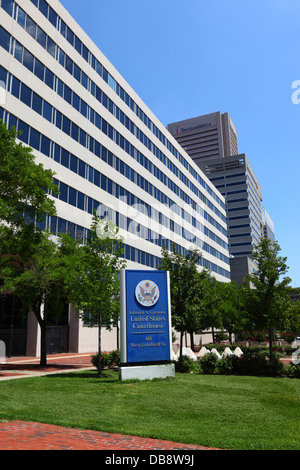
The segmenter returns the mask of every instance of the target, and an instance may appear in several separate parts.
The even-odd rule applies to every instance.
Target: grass
[[[130,434],[225,449],[248,450],[300,450],[300,383],[299,379],[238,376],[187,374],[177,374],[175,379],[144,381],[129,381],[119,382],[117,372],[108,372],[106,377],[100,379],[91,371],[5,381],[0,382],[0,420],[25,420],[116,433]]]

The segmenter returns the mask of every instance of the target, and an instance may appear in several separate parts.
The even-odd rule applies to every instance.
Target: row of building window
[[[246,228],[250,228],[250,224],[241,224],[239,225],[230,225],[229,229],[233,229],[231,230],[235,229]]]
[[[50,157],[50,149],[53,149],[53,156],[56,161],[107,192],[133,206],[158,222],[162,225],[210,253],[223,261],[228,263],[228,258],[217,250],[197,237],[189,231],[149,205],[145,203],[131,193],[114,182],[110,179],[48,139],[39,132],[26,124],[11,114],[4,112],[3,108],[0,108],[0,119],[5,118],[9,127],[14,126],[18,131],[22,130],[21,140],[35,149]],[[62,182],[58,182],[60,194],[59,199],[91,214],[100,207],[100,202],[96,201]],[[219,241],[224,248],[228,249],[228,245],[226,244],[213,233],[193,218],[196,228],[208,236],[211,235],[215,242]],[[184,220],[188,219],[186,211],[181,210]]]
[[[60,80],[28,51],[12,37],[13,42],[10,46],[10,35],[0,26],[0,44],[7,50],[12,52],[16,59],[54,90],[78,111],[98,128],[107,135],[131,156],[141,163],[145,168],[166,185],[178,196],[182,198],[185,202],[192,205],[195,211],[197,204],[169,178],[161,171],[146,157],[140,152],[135,147],[82,100],[66,85]],[[187,186],[220,218],[225,222],[226,218],[190,181],[155,145],[153,150],[157,158],[161,161]],[[147,142],[143,142],[145,135],[141,133],[137,127],[118,108],[118,118],[134,135],[137,134],[140,141],[147,145]],[[81,143],[85,147],[89,146],[86,141],[87,136],[86,133],[73,123],[71,136]],[[108,109],[114,104],[106,96],[98,87],[100,102]],[[69,133],[69,119],[60,117],[61,121],[60,124],[64,132]],[[51,114],[51,105],[46,102],[45,106],[44,117],[49,120],[54,117]],[[24,98],[29,106],[29,91],[27,98],[24,91]],[[35,106],[39,106],[38,99]],[[148,144],[152,143],[148,138]],[[40,109],[35,109],[38,113]],[[13,94],[14,88],[11,89]]]
[[[241,190],[229,191],[223,192],[222,190],[222,193],[225,197],[226,196],[240,194],[247,193],[247,189],[239,189]]]
[[[236,186],[244,184],[246,184],[246,180],[241,180],[241,181],[230,183],[219,185],[220,184],[216,185],[215,185],[217,189],[228,187]]]
[[[91,214],[96,213],[103,215],[107,215],[109,219],[113,221],[118,227],[124,230],[159,246],[165,246],[171,251],[173,241],[165,238],[149,228],[116,211],[106,207],[102,203],[87,196],[74,188],[69,186],[61,181],[55,180],[55,182],[58,186],[59,190],[59,199],[73,206],[86,211]],[[185,239],[224,262],[228,264],[230,259],[200,239],[183,227],[180,226],[159,212],[157,221],[163,226],[179,235],[179,237]],[[109,183],[113,182],[104,176],[101,180],[104,190],[109,192]],[[135,202],[134,206],[139,207],[138,203],[133,196],[130,201]]]
[[[234,243],[229,245],[230,247],[234,247],[247,246],[252,246],[252,242],[246,242],[242,243]]]
[[[52,234],[59,235],[67,233],[72,237],[76,239],[85,241],[88,236],[89,230],[79,225],[62,218],[55,216],[50,217],[46,217],[44,222],[38,224],[42,230],[48,229]],[[124,253],[124,258],[135,262],[140,263],[151,268],[157,269],[160,262],[160,258],[156,256],[126,244],[123,245]]]
[[[12,0],[2,0],[2,6],[29,34],[57,60],[58,60],[65,69],[71,74],[89,91],[96,97],[99,88],[77,65],[73,60],[69,58],[37,24]],[[200,176],[185,160],[181,155],[175,155],[182,163],[185,162],[185,166],[193,176],[223,208],[224,204]],[[199,189],[180,171],[182,181],[193,191],[197,194]],[[161,140],[167,148],[171,147],[172,154],[179,154],[176,150],[156,127],[157,132],[152,132],[157,136],[158,131],[161,135]],[[104,74],[105,69],[101,65],[101,72],[100,76],[108,83],[113,79],[107,72]],[[159,157],[166,161],[163,163],[175,167],[172,163],[158,148],[154,151],[159,153]],[[149,140],[142,132],[142,140]],[[42,6],[42,13],[46,14],[46,9]],[[150,141],[147,145],[155,145]],[[48,12],[46,16],[49,19]],[[170,168],[172,172],[174,170]],[[78,52],[80,51],[75,48]]]
[[[86,147],[96,155],[150,194],[162,203],[168,205],[177,214],[189,220],[192,225],[196,226],[196,219],[185,211],[183,214],[181,208],[149,182],[91,137],[81,130],[78,126],[67,119],[60,113],[33,91],[26,85],[10,74],[2,67],[0,67],[0,79],[3,83],[7,83],[8,90],[17,98],[33,109],[49,121],[54,124],[77,141]],[[50,139],[43,137],[42,141],[34,142],[34,133],[33,131],[29,143],[32,147],[41,151],[46,155],[52,157],[50,143]],[[53,158],[57,161],[67,167],[67,161],[73,167],[76,161],[76,157],[69,157],[69,153],[65,150],[58,155],[56,145]],[[224,228],[212,217],[198,205],[198,211],[207,220],[218,228],[222,229],[224,235]],[[26,125],[24,125],[22,140],[28,142],[28,130]],[[82,166],[78,165],[80,174],[82,176],[84,162],[80,161]],[[217,237],[219,243],[225,248],[227,244]],[[89,173],[97,172],[90,167]],[[160,172],[156,177],[160,177],[163,174]],[[144,160],[139,163],[144,163]],[[36,147],[41,146],[41,148]]]
[[[81,239],[84,241],[88,235],[89,230],[65,219],[55,216],[49,217],[47,216],[44,222],[39,224],[40,228],[43,230],[49,229],[51,233],[58,235],[67,233],[74,238],[79,240]],[[124,249],[124,258],[131,261],[147,266],[154,269],[158,269],[161,259],[161,258],[124,243],[123,245]],[[199,265],[228,279],[230,279],[230,272],[204,258],[200,258]],[[188,255],[189,250],[179,245],[175,244],[178,251],[183,255]],[[158,245],[163,246],[169,246],[169,241],[161,237]]]
[[[214,192],[188,162],[178,151],[167,138],[141,109],[104,67],[87,48],[71,29],[66,24],[47,3],[45,0],[30,0],[71,45],[87,62],[98,74],[116,93],[149,129],[168,149],[192,175],[223,208],[223,203]],[[14,0],[2,0],[2,2],[13,4]],[[9,8],[13,17],[13,9],[11,5]],[[15,16],[18,16],[16,11]]]
[[[251,235],[251,233],[241,233],[237,234],[233,234],[228,236],[229,239],[243,237],[250,237]]]
[[[245,207],[239,207],[229,208],[228,207],[227,212],[235,212],[249,210],[249,207],[247,206],[243,206]]]
[[[245,174],[246,173],[237,173],[235,174],[229,174],[218,177],[210,178],[211,181],[216,181],[230,179],[243,176],[244,178]]]
[[[243,219],[250,219],[250,216],[248,215],[244,215],[240,216],[228,217],[228,221],[231,221]],[[230,226],[231,228],[231,225]]]

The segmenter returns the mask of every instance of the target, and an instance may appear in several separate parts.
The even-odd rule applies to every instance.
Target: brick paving
[[[104,432],[69,428],[47,424],[18,421],[0,422],[0,450],[104,450],[108,451],[151,450],[176,451],[189,450],[216,450],[210,448],[147,438],[117,434],[111,434]],[[42,369],[39,366],[39,358],[13,358],[7,359],[5,364],[0,364],[0,381],[29,376],[41,375],[79,369],[94,369],[91,365],[91,354],[63,354],[47,356],[47,367]]]
[[[166,450],[170,451],[183,450],[209,450],[208,448],[171,442],[163,440],[121,435],[122,434],[112,434],[96,431],[75,429],[46,424],[34,423],[19,421],[8,422],[0,423],[0,450],[115,450],[119,451],[132,450]]]
[[[91,363],[91,353],[75,354],[70,353],[66,354],[47,355],[47,366],[43,368],[40,367],[39,362],[40,362],[39,358],[33,357],[24,357],[6,358],[6,362],[0,364],[0,381],[15,378],[20,378],[27,376],[43,375],[47,374],[71,371],[78,369],[94,369]]]

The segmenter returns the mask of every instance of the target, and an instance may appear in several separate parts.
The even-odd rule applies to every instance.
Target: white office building
[[[9,127],[14,126],[21,132],[20,142],[33,148],[37,162],[54,171],[60,194],[56,199],[57,217],[46,217],[44,225],[54,233],[69,233],[78,238],[87,233],[95,210],[101,215],[106,214],[120,229],[120,234],[124,239],[127,268],[154,269],[158,267],[163,244],[169,248],[174,241],[184,254],[194,245],[204,254],[201,263],[220,281],[228,282],[230,278],[225,200],[221,194],[192,160],[65,9],[58,0],[0,0],[0,117]],[[91,352],[97,349],[97,328],[87,328],[69,308],[63,325],[56,325],[59,331],[49,330],[49,345],[55,341],[54,333],[58,335],[62,352]],[[24,339],[17,342],[18,353],[39,354],[38,327],[33,317],[25,318],[16,310],[14,314],[14,330]],[[103,335],[103,349],[111,350],[117,347],[117,332]],[[0,340],[8,329],[6,308],[16,308],[0,305]]]

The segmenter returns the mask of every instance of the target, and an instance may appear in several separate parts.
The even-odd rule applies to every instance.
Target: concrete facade
[[[175,242],[182,253],[186,253],[191,246],[200,248],[203,254],[200,269],[205,265],[219,281],[228,282],[230,275],[225,199],[177,142],[65,9],[58,0],[0,0],[0,74],[1,90],[0,117],[10,128],[13,124],[22,134],[19,141],[32,148],[37,162],[54,171],[60,194],[56,199],[57,217],[47,217],[42,227],[50,229],[54,234],[67,232],[76,238],[85,237],[90,226],[94,209],[100,216],[105,215],[118,226],[125,245],[125,255],[128,269],[156,269],[159,265],[162,245],[170,247]],[[87,328],[70,310],[68,316],[69,338],[69,350],[81,352],[97,350],[97,328]],[[38,331],[33,318],[28,325],[27,348],[37,352]],[[117,347],[116,332],[109,333],[103,329],[103,349],[111,350]]]

